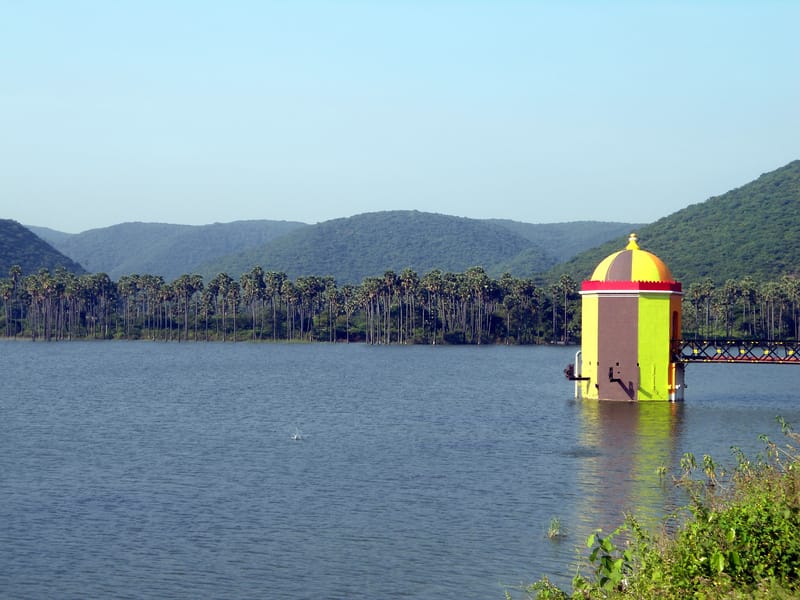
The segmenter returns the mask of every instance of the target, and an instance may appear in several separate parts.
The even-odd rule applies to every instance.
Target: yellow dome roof
[[[591,281],[630,281],[653,282],[673,282],[672,274],[668,268],[658,257],[651,253],[640,249],[637,240],[636,234],[632,233],[629,238],[629,242],[625,249],[617,252],[605,258],[595,269],[591,277]]]

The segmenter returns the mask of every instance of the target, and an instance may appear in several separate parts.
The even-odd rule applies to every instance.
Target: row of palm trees
[[[24,275],[19,267],[12,267],[7,278],[0,279],[1,331],[6,337],[27,336],[38,339],[110,338],[168,340],[249,340],[362,341],[373,344],[439,343],[572,343],[579,337],[580,319],[578,285],[568,274],[547,285],[505,274],[495,280],[480,267],[473,267],[460,274],[434,270],[421,277],[411,269],[365,278],[360,285],[338,285],[332,277],[304,276],[292,280],[283,273],[254,268],[235,279],[223,272],[206,282],[199,275],[185,274],[170,282],[157,275],[127,275],[114,282],[104,272],[78,276],[61,269]],[[800,339],[800,278],[787,276],[777,281],[756,282],[750,276],[716,285],[710,278],[684,287],[683,337],[715,338]]]
[[[781,279],[758,282],[748,275],[738,280],[728,279],[721,285],[717,285],[709,278],[691,284],[684,289],[683,308],[683,323],[684,335],[700,338],[756,338],[766,340],[800,340],[800,278],[794,275],[785,275]]]
[[[127,275],[114,282],[104,273],[77,276],[60,268],[52,273],[45,269],[25,276],[14,266],[6,279],[0,279],[0,298],[5,336],[29,336],[36,339],[112,338],[178,340],[251,340],[364,341],[372,344],[413,343],[536,343],[555,340],[568,343],[574,336],[571,318],[575,311],[575,284],[569,277],[548,288],[540,288],[532,280],[504,276],[494,280],[479,266],[461,273],[432,271],[421,277],[411,269],[365,278],[360,285],[337,285],[332,277],[304,276],[292,280],[283,273],[254,268],[235,279],[223,272],[206,282],[201,276],[186,274],[169,283],[157,275]]]

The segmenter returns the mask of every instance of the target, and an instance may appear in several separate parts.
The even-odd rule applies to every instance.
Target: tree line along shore
[[[76,275],[63,269],[26,274],[15,265],[0,282],[0,335],[46,340],[94,339],[142,339],[174,341],[229,341],[242,340],[360,342],[375,344],[509,344],[576,343],[580,336],[580,308],[579,283],[569,274],[549,283],[505,274],[495,279],[478,265],[460,273],[433,270],[421,276],[411,269],[366,278],[359,284],[338,285],[332,277],[302,276],[292,279],[281,273],[255,267],[236,279],[222,272],[208,281],[196,274],[185,274],[168,283],[158,275],[131,274],[114,281],[104,273]],[[760,282],[747,276],[718,285],[709,278],[683,286],[683,337],[704,338],[720,337],[777,340],[800,338],[800,278],[786,275],[780,279]]]

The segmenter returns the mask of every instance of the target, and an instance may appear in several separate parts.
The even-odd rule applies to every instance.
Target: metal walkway
[[[684,363],[699,362],[756,363],[773,364],[800,364],[800,342],[796,341],[791,342],[758,340],[674,340],[673,344],[677,360]]]

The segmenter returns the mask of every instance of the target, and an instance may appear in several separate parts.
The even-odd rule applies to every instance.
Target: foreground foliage
[[[529,599],[606,598],[800,598],[800,453],[797,448],[800,438],[782,419],[777,418],[789,443],[782,446],[762,436],[767,451],[753,462],[735,449],[738,465],[732,474],[719,473],[712,459],[706,455],[700,468],[692,455],[687,454],[682,461],[683,473],[676,483],[688,491],[691,501],[685,511],[666,522],[664,531],[655,535],[644,530],[632,515],[623,525],[608,536],[596,531],[587,541],[589,552],[585,568],[589,573],[576,574],[571,592],[563,591],[545,578],[521,590]],[[703,475],[697,479],[696,474],[701,467]]]

